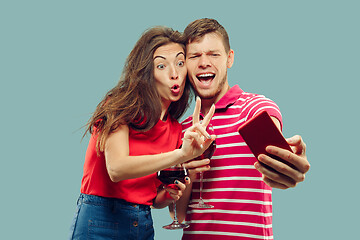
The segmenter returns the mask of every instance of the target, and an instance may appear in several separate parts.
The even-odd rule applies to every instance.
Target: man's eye
[[[160,64],[156,66],[158,69],[164,69],[165,67],[165,65],[164,64]]]
[[[194,59],[200,56],[196,55],[192,55],[194,56],[190,56],[189,59]]]

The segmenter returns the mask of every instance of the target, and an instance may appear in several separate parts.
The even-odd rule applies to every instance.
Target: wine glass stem
[[[199,196],[200,194],[199,198],[201,202],[203,201],[202,196],[203,181],[203,172],[200,172],[200,189]]]
[[[174,222],[178,223],[177,215],[176,202],[177,201],[173,200],[174,210]]]

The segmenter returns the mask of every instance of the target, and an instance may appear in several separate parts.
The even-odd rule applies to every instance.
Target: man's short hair
[[[184,36],[186,40],[186,43],[190,43],[202,37],[206,34],[211,33],[215,33],[219,34],[222,38],[223,42],[226,52],[230,52],[230,47],[229,38],[227,33],[225,29],[217,20],[213,19],[205,18],[201,18],[203,19],[199,19],[192,22],[185,28],[184,32]]]

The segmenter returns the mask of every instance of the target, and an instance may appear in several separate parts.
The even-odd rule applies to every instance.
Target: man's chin
[[[206,95],[199,95],[202,100],[209,100],[214,99],[215,96],[212,96],[208,95],[210,96]]]
[[[213,92],[207,91],[198,91],[197,94],[201,99],[206,99],[208,100],[216,98],[217,94],[212,91]]]

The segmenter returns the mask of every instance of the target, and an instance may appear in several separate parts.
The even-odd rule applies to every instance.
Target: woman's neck
[[[161,114],[160,119],[163,121],[165,121],[167,118],[168,113],[168,109],[171,103],[172,102],[167,103],[163,102],[161,102]]]

